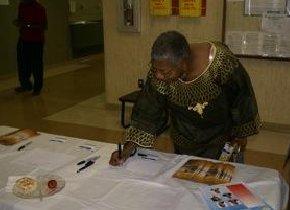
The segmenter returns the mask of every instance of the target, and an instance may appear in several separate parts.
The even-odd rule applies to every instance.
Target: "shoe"
[[[33,96],[37,96],[40,95],[40,91],[33,91],[32,94]]]
[[[28,92],[26,91],[31,91],[31,89],[24,88],[20,86],[21,87],[16,87],[14,90],[15,92],[19,93]]]

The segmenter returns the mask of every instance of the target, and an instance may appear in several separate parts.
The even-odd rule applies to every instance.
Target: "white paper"
[[[136,175],[141,176],[153,177],[156,176],[161,173],[163,168],[165,167],[164,163],[161,163],[156,160],[144,159],[140,158],[136,158],[134,159],[128,160],[128,164],[124,167],[128,170],[132,172]]]
[[[279,12],[283,13],[286,9],[286,0],[245,0],[245,14],[254,15],[260,15],[266,12]]]
[[[0,0],[0,5],[9,5],[9,0]]]
[[[278,47],[278,36],[275,34],[268,33],[264,33],[263,36],[263,42],[262,51],[264,56],[275,56],[277,55]]]
[[[267,56],[284,57],[290,57],[290,36],[287,35],[290,33],[273,33],[254,31],[229,31],[226,35],[226,43],[234,54],[257,55]]]
[[[180,202],[181,198],[184,194],[184,191],[177,188],[173,188],[155,183],[151,182],[143,182],[138,180],[130,182],[128,181],[118,185],[101,201],[117,209],[128,210],[151,210],[155,209],[162,210],[171,210],[176,209],[177,204]]]
[[[243,54],[243,49],[242,51],[243,45],[243,33],[240,31],[228,31],[226,35],[226,43],[227,45],[231,50],[234,54]]]
[[[281,33],[288,34],[289,36],[290,30],[290,18],[285,14],[264,14],[262,20],[262,31],[266,32],[275,33]]]
[[[76,183],[79,187],[72,191],[69,196],[87,203],[91,203],[99,201],[102,199],[120,183],[121,182],[113,179],[106,179],[106,177],[101,178],[97,177],[91,177],[86,180],[80,183]]]
[[[281,57],[290,57],[290,38],[289,34],[283,35],[284,34],[280,34],[278,43],[277,52],[278,56]]]
[[[249,55],[261,55],[261,42],[260,33],[257,31],[248,31],[244,33],[244,46],[243,53]]]
[[[228,31],[226,37],[226,43],[235,55],[236,54],[256,55],[261,55],[262,53],[262,40],[261,33],[258,31]]]
[[[66,155],[66,154],[52,152],[37,148],[27,152],[17,159],[15,159],[12,163],[16,164],[25,165],[32,165],[38,168],[46,170],[54,170],[63,166],[69,163],[75,159],[75,157],[70,155]]]
[[[81,150],[87,151],[93,153],[97,152],[101,147],[101,146],[94,144],[87,143],[85,144],[78,145],[78,149]]]

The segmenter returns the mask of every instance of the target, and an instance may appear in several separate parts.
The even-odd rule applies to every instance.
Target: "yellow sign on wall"
[[[171,0],[150,0],[150,10],[152,15],[171,15],[172,13],[172,7]]]
[[[204,0],[179,0],[179,15],[183,17],[199,17],[203,16],[203,10],[206,9],[202,7],[205,7],[204,2]]]

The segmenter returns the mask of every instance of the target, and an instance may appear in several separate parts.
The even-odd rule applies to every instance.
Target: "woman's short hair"
[[[160,34],[155,41],[152,47],[151,52],[151,62],[153,62],[157,60],[168,59],[171,63],[171,64],[176,66],[184,59],[188,59],[190,56],[191,52],[190,47],[185,37],[180,33],[176,31],[168,31]]]

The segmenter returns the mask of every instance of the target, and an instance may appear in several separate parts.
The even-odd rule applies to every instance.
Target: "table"
[[[111,152],[116,149],[116,145],[112,144],[43,133],[33,139],[31,144],[21,152],[16,151],[20,144],[7,147],[0,145],[0,210],[15,210],[37,209],[46,210],[136,210],[188,210],[194,210],[208,209],[201,201],[199,188],[202,184],[172,178],[173,173],[185,162],[192,157],[181,155],[162,153],[152,150],[143,149],[143,151],[158,156],[156,161],[134,157],[130,158],[122,167],[113,167],[108,165]],[[261,196],[274,209],[285,209],[289,197],[288,186],[276,170],[240,164],[236,164],[236,173],[233,182],[244,182]],[[52,173],[63,177],[67,183],[63,190],[51,197],[45,198],[41,201],[37,199],[26,200],[15,197],[11,192],[7,192],[5,188],[9,176],[26,175],[36,176],[48,173]],[[78,161],[96,153],[101,156],[95,164],[80,173],[76,173]],[[10,132],[16,129],[6,126],[0,126],[0,135]],[[79,146],[91,146],[91,151]],[[33,165],[26,162],[29,158]],[[45,158],[40,155],[48,154]],[[50,141],[54,139],[63,141]],[[33,155],[39,157],[33,159]]]

